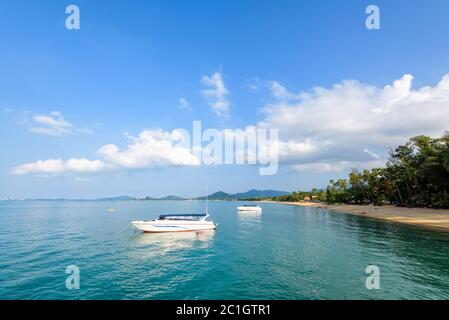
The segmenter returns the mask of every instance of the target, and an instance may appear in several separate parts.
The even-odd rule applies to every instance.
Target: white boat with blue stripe
[[[158,219],[148,221],[148,220],[135,221],[131,222],[131,223],[134,228],[144,232],[151,233],[176,232],[186,232],[206,230],[212,230],[216,229],[217,225],[208,219],[210,214],[205,213],[203,214],[168,214],[160,215]]]

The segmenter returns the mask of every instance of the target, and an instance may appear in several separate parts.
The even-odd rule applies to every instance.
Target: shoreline
[[[289,202],[267,201],[262,201],[266,203],[273,203],[298,206],[313,207],[321,208],[335,212],[354,215],[400,223],[449,232],[449,209],[410,208],[389,205],[382,206],[366,205],[335,204],[329,205],[321,203],[305,202]]]

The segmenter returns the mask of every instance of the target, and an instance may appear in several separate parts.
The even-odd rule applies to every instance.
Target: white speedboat
[[[172,214],[160,215],[158,219],[153,220],[149,221],[141,220],[143,221],[135,221],[131,222],[133,227],[144,232],[151,233],[174,232],[186,232],[190,231],[211,230],[216,229],[217,225],[208,219],[210,215],[206,213],[204,214]]]
[[[262,208],[258,205],[260,204],[245,204],[245,205],[237,207],[238,210],[241,211],[245,211],[258,212],[262,211]]]

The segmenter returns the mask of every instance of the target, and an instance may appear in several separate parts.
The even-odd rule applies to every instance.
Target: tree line
[[[402,145],[391,151],[385,167],[362,171],[352,170],[347,179],[330,180],[329,185],[324,189],[314,189],[308,192],[300,191],[284,196],[273,198],[278,201],[299,201],[306,200],[333,203],[372,204],[394,204],[403,206],[441,208],[449,208],[449,131],[442,136],[435,138],[422,135],[411,138],[406,144]]]

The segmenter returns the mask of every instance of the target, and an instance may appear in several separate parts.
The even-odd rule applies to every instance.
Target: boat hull
[[[178,232],[189,232],[207,230],[212,230],[216,229],[216,225],[212,222],[208,221],[164,221],[157,220],[153,221],[135,221],[131,222],[132,226],[137,229],[146,233],[155,233]]]
[[[259,212],[263,210],[262,209],[261,207],[237,207],[238,210],[241,211],[255,212]]]

